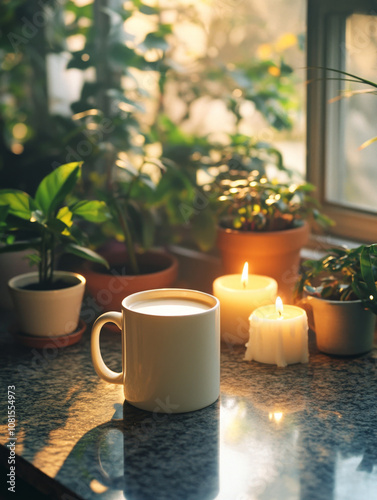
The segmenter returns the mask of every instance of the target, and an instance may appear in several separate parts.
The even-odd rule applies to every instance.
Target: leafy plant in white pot
[[[9,281],[9,287],[17,315],[17,327],[23,335],[41,338],[66,336],[73,333],[77,329],[82,300],[85,288],[85,277],[75,273],[55,270],[56,258],[62,253],[70,253],[107,266],[106,260],[86,246],[85,236],[81,227],[76,227],[76,218],[92,222],[102,222],[108,218],[108,212],[105,203],[97,200],[76,200],[71,193],[81,177],[81,163],[68,163],[59,167],[44,178],[39,185],[34,198],[23,191],[10,189],[0,190],[0,238],[5,244],[0,248],[0,252],[5,252],[31,249],[30,262],[38,266],[38,271],[16,276]],[[17,241],[16,236],[22,232],[22,241]]]

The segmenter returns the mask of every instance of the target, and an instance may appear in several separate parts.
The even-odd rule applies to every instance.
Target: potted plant
[[[377,313],[377,292],[375,283],[376,277],[377,251],[376,245],[367,246],[363,245],[353,249],[343,249],[333,248],[323,257],[317,260],[309,260],[303,263],[301,275],[296,287],[296,297],[301,298],[305,292],[306,296],[300,302],[309,309],[309,316],[312,317],[311,326],[315,331],[318,349],[328,354],[339,355],[356,355],[370,351],[373,345],[375,322],[375,313]]]
[[[277,280],[280,294],[288,301],[291,297],[298,274],[300,251],[309,238],[309,226],[307,221],[311,216],[323,227],[332,222],[319,211],[318,203],[312,195],[315,187],[308,183],[296,183],[291,180],[292,172],[283,166],[281,154],[275,149],[265,144],[256,143],[251,146],[250,141],[245,138],[245,149],[241,154],[234,150],[223,164],[222,169],[211,184],[207,185],[207,190],[214,201],[219,222],[217,243],[222,256],[225,272],[230,273],[239,273],[245,261],[248,261],[253,273],[271,276]],[[278,168],[277,177],[273,178],[267,171],[266,165],[272,163]],[[278,180],[285,176],[285,181]]]
[[[9,287],[16,309],[18,328],[22,334],[37,337],[53,337],[70,335],[77,329],[81,305],[85,287],[85,277],[75,273],[55,270],[55,265],[58,255],[62,253],[70,253],[107,267],[107,261],[85,245],[86,241],[81,228],[75,225],[76,218],[92,222],[100,222],[108,219],[108,212],[105,203],[97,200],[77,200],[72,194],[73,189],[79,180],[81,173],[81,163],[69,163],[60,166],[43,178],[38,187],[34,197],[20,190],[6,189],[0,190],[0,235],[5,244],[0,248],[0,252],[5,252],[31,249],[30,262],[38,267],[38,271],[16,276],[9,281]],[[16,236],[22,231],[22,241],[17,241]]]
[[[130,163],[117,159],[118,168],[115,180],[103,188],[103,179],[98,179],[99,197],[103,199],[110,211],[111,217],[102,227],[102,241],[97,250],[111,265],[108,270],[94,263],[86,263],[82,272],[86,276],[88,290],[103,310],[118,310],[124,297],[136,292],[154,288],[167,288],[173,286],[177,277],[178,267],[177,259],[167,251],[153,247],[157,241],[157,229],[161,227],[162,210],[166,203],[165,197],[174,195],[174,175],[169,173],[164,165],[157,159],[144,160],[140,168],[133,167]],[[159,180],[153,179],[146,169],[154,167],[156,176],[164,176],[163,189]]]

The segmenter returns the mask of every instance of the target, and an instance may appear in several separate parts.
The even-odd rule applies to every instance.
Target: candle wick
[[[243,281],[243,289],[246,289],[246,283],[247,282]]]
[[[282,316],[282,311],[280,310],[278,311],[279,317],[280,319]]]

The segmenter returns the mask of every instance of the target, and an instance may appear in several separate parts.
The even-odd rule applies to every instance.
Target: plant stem
[[[113,199],[114,206],[118,215],[121,226],[125,237],[125,241],[126,245],[131,268],[134,274],[139,274],[139,267],[136,258],[135,250],[132,242],[132,238],[128,222],[121,209],[117,200]]]
[[[54,268],[55,254],[55,238],[53,234],[51,235],[50,246],[50,259],[49,274],[48,279],[49,283],[52,283],[53,279]]]
[[[93,20],[96,32],[95,42],[96,58],[96,80],[98,84],[97,99],[98,105],[106,118],[110,118],[110,100],[107,94],[107,90],[113,87],[112,83],[113,77],[113,73],[109,65],[108,51],[110,24],[110,18],[105,9],[110,7],[108,0],[95,0],[93,4]]]
[[[39,252],[40,256],[40,260],[38,264],[39,283],[41,284],[43,281],[43,272],[42,267],[43,257],[42,259],[43,253],[43,237],[42,235]]]
[[[46,269],[47,263],[46,242],[46,233],[47,232],[43,231],[42,236],[41,247],[39,269],[39,274],[40,284],[43,285],[46,283]]]
[[[46,286],[48,282],[48,255],[49,257],[48,251],[48,247],[47,236],[45,232],[44,241],[44,259],[43,257],[44,265],[44,270],[43,281]]]

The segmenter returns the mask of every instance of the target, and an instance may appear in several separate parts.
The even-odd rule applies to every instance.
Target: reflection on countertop
[[[26,461],[19,472],[32,484],[36,482],[31,464],[44,473],[57,490],[69,491],[72,498],[115,500],[187,500],[359,500],[377,498],[377,351],[352,359],[333,358],[319,353],[311,341],[309,364],[292,365],[284,368],[243,361],[244,348],[223,346],[221,398],[218,402],[200,411],[179,415],[166,415],[143,412],[123,402],[122,388],[98,380],[91,363],[88,331],[79,344],[60,350],[53,345],[45,350],[26,349],[15,344],[9,333],[0,334],[1,386],[16,386],[16,411],[17,453]],[[120,369],[120,335],[109,331],[103,334],[103,350],[106,362],[114,369]],[[0,401],[0,457],[5,466],[8,438],[6,400]]]

